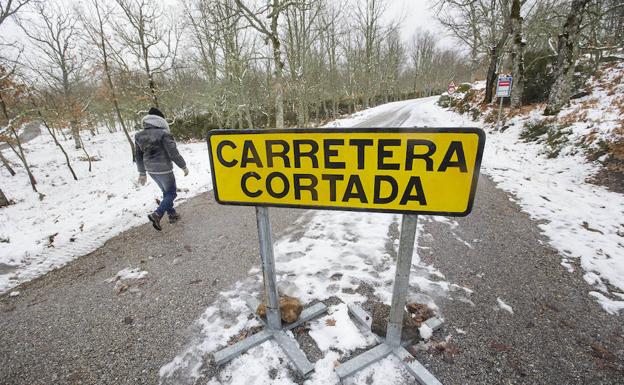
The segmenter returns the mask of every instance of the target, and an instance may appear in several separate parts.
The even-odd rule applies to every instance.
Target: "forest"
[[[67,166],[76,179],[64,146],[81,149],[89,163],[92,158],[82,138],[104,131],[123,131],[128,139],[128,154],[133,153],[133,134],[150,105],[163,109],[178,140],[203,139],[209,129],[231,128],[315,126],[341,116],[387,102],[441,94],[451,81],[458,83],[486,80],[485,103],[492,103],[496,76],[507,72],[515,77],[510,107],[539,102],[547,103],[546,113],[555,114],[580,92],[583,80],[595,72],[601,62],[617,59],[624,43],[624,4],[618,0],[438,0],[429,2],[436,23],[455,44],[440,44],[441,37],[427,29],[420,29],[407,39],[401,35],[401,21],[386,16],[391,0],[353,0],[342,2],[323,0],[183,0],[167,1],[129,0],[87,0],[79,1],[1,0],[0,5],[0,139],[2,151],[11,151],[17,156],[36,190],[36,180],[30,169],[19,135],[31,124],[39,124],[67,159]],[[13,166],[1,155],[2,165],[14,175]]]

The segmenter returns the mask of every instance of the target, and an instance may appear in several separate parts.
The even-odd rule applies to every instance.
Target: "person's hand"
[[[182,169],[185,177],[186,176],[189,174],[189,169],[186,167]]]
[[[143,186],[146,184],[147,178],[146,180],[146,175],[139,175],[138,182],[138,183]]]

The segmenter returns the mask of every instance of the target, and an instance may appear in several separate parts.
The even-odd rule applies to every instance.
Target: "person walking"
[[[163,113],[153,106],[142,120],[143,130],[135,135],[136,161],[139,174],[139,185],[146,185],[146,172],[154,180],[163,193],[163,198],[155,211],[149,214],[148,218],[156,230],[162,231],[161,220],[166,212],[170,223],[175,223],[181,218],[174,208],[174,201],[177,195],[176,180],[174,175],[172,162],[182,169],[186,177],[189,173],[185,160],[180,154]]]

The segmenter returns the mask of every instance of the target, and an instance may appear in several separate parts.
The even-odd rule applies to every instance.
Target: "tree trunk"
[[[578,56],[579,46],[579,41],[581,33],[581,25],[584,12],[589,0],[572,0],[571,7],[562,31],[558,38],[558,48],[557,65],[555,71],[555,80],[550,92],[544,115],[555,115],[569,102],[572,90],[575,62]]]
[[[27,172],[33,191],[38,192],[38,191],[35,185],[37,184],[36,180],[30,169],[29,165],[26,159],[19,137],[14,128],[11,128],[11,132],[12,132],[15,138],[16,142],[18,146],[19,152],[18,152],[11,146],[18,156],[22,162]]]
[[[6,169],[8,170],[12,177],[13,176],[17,173],[13,170],[13,169],[8,161],[4,156],[0,150],[0,160]]]
[[[271,38],[273,50],[273,55],[275,63],[275,68],[274,72],[275,80],[275,105],[276,109],[275,113],[276,127],[278,129],[284,129],[284,117],[283,94],[283,73],[284,63],[282,62],[280,44],[278,32],[278,17],[279,13],[275,11],[275,15],[272,16],[271,29],[272,34]]]
[[[494,87],[496,83],[497,76],[499,71],[497,71],[500,58],[502,51],[507,39],[508,34],[505,27],[505,31],[495,47],[492,47],[490,51],[490,61],[487,72],[486,81],[486,90],[485,97],[483,103],[488,104],[492,102],[494,94]]]
[[[71,165],[69,157],[67,153],[64,149],[60,142],[59,142],[57,137],[54,133],[53,129],[48,125],[39,109],[37,109],[37,112],[39,116],[42,121],[42,123],[46,128],[48,132],[52,137],[56,145],[62,152],[65,158],[66,162],[66,164],[71,173],[74,180],[78,180],[78,179]]]
[[[71,131],[74,141],[75,149],[80,149],[81,147],[81,143],[79,129],[77,126],[76,122],[72,119],[72,121],[70,121],[70,125]]]
[[[523,19],[521,16],[521,4],[520,0],[513,0],[511,14],[511,25],[513,37],[512,60],[512,67],[513,84],[511,94],[511,108],[519,108],[522,104],[524,85],[524,52],[525,42],[523,41],[522,28]]]
[[[0,187],[0,208],[4,207],[9,205],[10,203],[6,196]]]

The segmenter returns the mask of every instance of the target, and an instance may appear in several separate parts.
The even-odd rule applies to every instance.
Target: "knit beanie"
[[[148,115],[155,115],[160,117],[164,119],[165,117],[163,113],[157,108],[155,107],[151,107],[148,112]]]

